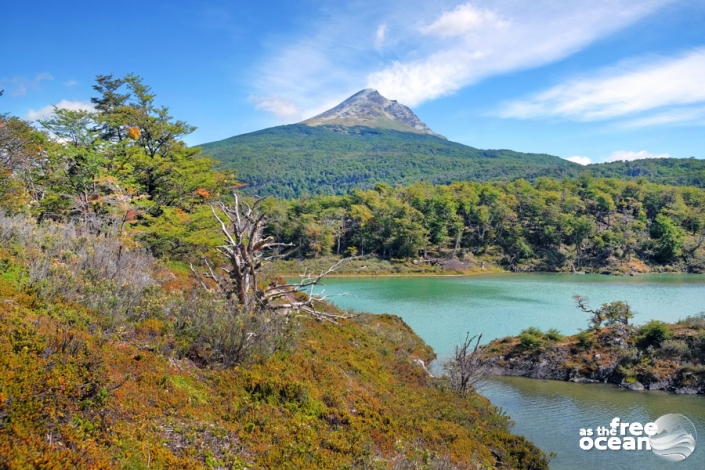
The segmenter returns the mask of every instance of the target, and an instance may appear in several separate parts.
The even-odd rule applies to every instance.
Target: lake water
[[[637,313],[633,323],[640,324],[656,318],[670,323],[705,310],[705,275],[647,275],[632,277],[618,277],[597,275],[529,274],[499,274],[467,277],[413,277],[333,278],[325,280],[325,294],[351,293],[331,299],[339,306],[363,311],[398,314],[437,352],[441,360],[450,354],[466,333],[483,333],[483,342],[509,335],[516,335],[524,328],[535,326],[543,329],[556,328],[565,334],[573,334],[586,327],[588,315],[575,308],[574,295],[588,297],[591,307],[617,300],[627,301]],[[480,392],[510,415],[516,424],[513,431],[525,435],[546,451],[557,453],[550,466],[556,469],[705,469],[705,397],[676,395],[663,392],[632,392],[610,385],[587,385],[562,382],[505,377],[489,379]],[[626,422],[648,423],[667,413],[679,413],[689,418],[695,425],[701,441],[693,454],[682,462],[670,463],[647,451],[584,451],[579,448],[579,429],[607,426],[615,416]]]

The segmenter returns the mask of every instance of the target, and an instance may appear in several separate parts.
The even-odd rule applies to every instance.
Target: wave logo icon
[[[674,462],[683,460],[692,454],[696,446],[696,440],[697,432],[695,427],[691,421],[683,415],[677,414],[666,414],[657,419],[655,423],[659,431],[649,438],[651,448],[654,453],[663,459]]]

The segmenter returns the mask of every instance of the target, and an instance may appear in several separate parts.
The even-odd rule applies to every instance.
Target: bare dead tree
[[[579,295],[575,295],[574,298],[579,309],[591,315],[590,321],[593,329],[599,329],[604,326],[608,326],[618,324],[629,325],[629,320],[634,317],[635,313],[627,302],[621,301],[616,301],[608,303],[603,303],[600,308],[596,310],[590,309],[587,305],[588,299]]]
[[[449,374],[452,388],[462,395],[474,389],[476,384],[483,380],[487,375],[487,370],[477,352],[479,347],[482,336],[481,334],[470,337],[468,331],[465,341],[460,345],[456,346],[454,356],[444,364],[444,369]]]
[[[589,308],[587,304],[588,299],[579,295],[574,295],[574,299],[578,308],[584,312],[592,315],[590,321],[595,329],[598,329],[602,324],[605,319],[605,315],[603,309],[594,310]]]
[[[225,262],[222,266],[216,268],[204,257],[205,273],[199,274],[191,264],[192,271],[203,288],[210,291],[206,279],[210,279],[228,299],[235,300],[247,311],[253,311],[257,308],[302,313],[318,319],[331,321],[348,316],[326,312],[316,307],[329,297],[314,293],[314,287],[327,275],[333,272],[350,258],[341,260],[327,270],[319,273],[305,272],[299,282],[293,283],[272,281],[267,287],[262,286],[258,279],[263,264],[286,255],[278,253],[281,248],[294,247],[294,244],[276,242],[272,236],[265,237],[264,232],[267,225],[266,217],[261,208],[262,199],[257,199],[251,204],[234,194],[234,204],[228,206],[222,202],[211,206],[212,214],[219,224],[225,243],[216,247]]]

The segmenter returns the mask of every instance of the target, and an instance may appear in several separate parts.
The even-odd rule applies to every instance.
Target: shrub
[[[629,367],[626,367],[621,365],[617,367],[616,372],[621,376],[622,376],[627,383],[633,383],[637,381],[637,374],[634,370]]]
[[[637,363],[641,358],[640,351],[636,348],[632,347],[620,352],[619,357],[619,363],[623,365],[632,365]]]
[[[556,329],[555,328],[551,328],[545,333],[544,337],[548,340],[554,342],[558,342],[563,340],[564,339],[564,335],[563,335]]]
[[[118,228],[109,224],[99,225],[95,220],[93,224],[67,223],[61,224],[48,221],[38,224],[31,219],[20,216],[9,217],[0,213],[0,244],[7,246],[15,246],[20,257],[24,258],[26,268],[19,278],[28,280],[30,290],[45,301],[60,299],[78,303],[96,312],[99,316],[103,327],[112,328],[119,326],[130,316],[139,311],[149,292],[158,287],[159,267],[154,258],[119,235]]]
[[[665,322],[657,320],[653,320],[639,328],[638,335],[639,335],[638,342],[639,347],[643,349],[652,346],[656,347],[660,346],[663,341],[670,338],[672,334]]]
[[[541,349],[545,344],[543,332],[537,328],[532,327],[521,331],[519,338],[522,349],[526,350],[530,350]]]
[[[293,331],[292,324],[285,316],[272,312],[244,312],[242,307],[217,295],[207,293],[200,290],[194,290],[173,313],[176,317],[175,326],[176,337],[180,344],[180,353],[188,357],[201,366],[227,367],[239,363],[264,359],[277,351],[287,347]]]
[[[683,356],[687,355],[691,351],[686,341],[683,340],[667,339],[661,342],[661,350],[665,355],[674,356]]]
[[[576,337],[578,346],[584,349],[589,349],[593,347],[596,343],[595,335],[589,331],[581,331]]]
[[[545,347],[549,343],[553,343],[561,341],[565,338],[557,329],[553,328],[544,333],[542,330],[536,327],[530,327],[521,331],[519,336],[521,347],[526,350],[539,349]]]
[[[678,324],[687,326],[693,329],[699,330],[700,329],[705,329],[705,312],[701,312],[695,315],[686,317],[684,320],[679,320]]]

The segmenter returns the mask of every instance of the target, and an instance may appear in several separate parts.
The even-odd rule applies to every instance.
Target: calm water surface
[[[628,301],[637,314],[634,320],[637,325],[655,319],[671,322],[705,310],[705,275],[646,275],[634,277],[619,277],[595,275],[527,274],[515,275],[501,274],[469,277],[425,277],[335,278],[326,280],[325,294],[348,293],[352,295],[332,298],[338,306],[377,313],[391,313],[401,316],[442,358],[447,357],[466,332],[483,334],[483,341],[518,333],[526,327],[556,328],[565,334],[573,334],[587,326],[587,315],[574,307],[573,295],[588,297],[592,306],[597,307],[602,303],[618,300]],[[632,392],[610,385],[589,385],[508,377],[489,379],[480,391],[510,415],[515,423],[514,431],[523,434],[545,450],[558,454],[550,466],[557,469],[705,469],[705,397],[682,396],[661,392]],[[604,451],[584,451],[579,448],[579,428],[606,426],[617,415],[622,421],[646,423],[668,413],[681,413],[695,423],[699,436],[699,444],[694,453],[685,461],[673,463],[662,460],[650,452]]]

